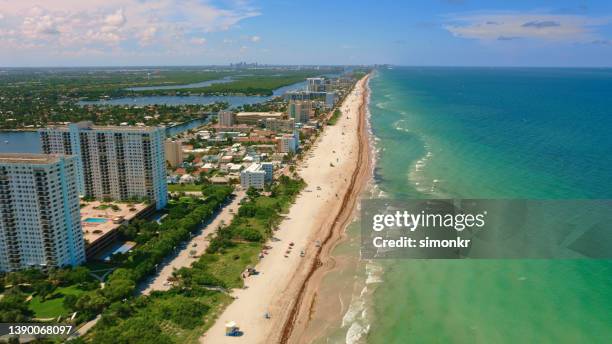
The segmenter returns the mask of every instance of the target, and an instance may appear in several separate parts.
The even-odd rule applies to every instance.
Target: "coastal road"
[[[166,280],[172,276],[172,272],[183,267],[188,267],[203,254],[210,243],[210,236],[214,236],[222,223],[229,224],[233,218],[238,209],[240,201],[246,196],[246,192],[241,190],[235,192],[235,196],[231,203],[225,206],[210,223],[205,226],[202,230],[184,245],[182,249],[162,266],[157,274],[142,285],[140,289],[141,293],[147,295],[154,291],[163,291],[168,290],[172,287]],[[190,255],[190,251],[195,251],[195,256]]]

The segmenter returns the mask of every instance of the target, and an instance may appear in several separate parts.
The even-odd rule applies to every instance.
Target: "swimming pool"
[[[83,222],[94,223],[104,223],[108,221],[107,219],[101,218],[87,218],[83,220]]]
[[[117,243],[103,253],[99,259],[101,259],[108,262],[114,254],[123,253],[130,251],[136,244],[137,243],[131,242],[125,242],[121,243]]]

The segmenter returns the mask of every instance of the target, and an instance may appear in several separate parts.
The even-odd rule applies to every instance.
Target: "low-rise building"
[[[284,114],[280,112],[239,112],[236,116],[237,123],[243,123],[247,124],[256,125],[268,118],[281,119],[283,118]]]
[[[293,118],[285,119],[287,120],[272,118],[266,118],[265,121],[265,128],[268,130],[279,132],[292,132],[295,126],[295,119]]]
[[[181,185],[182,184],[191,184],[195,182],[195,177],[189,174],[185,174],[181,176],[179,181]]]
[[[246,124],[234,124],[236,125],[228,126],[217,125],[210,127],[214,129],[215,129],[216,132],[234,132],[247,133],[251,131],[252,127]]]

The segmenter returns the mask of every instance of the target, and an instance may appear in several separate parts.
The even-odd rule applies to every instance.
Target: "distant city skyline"
[[[0,0],[0,67],[135,66],[194,65],[224,65],[243,61],[251,63],[297,65],[382,64],[464,66],[612,66],[612,3],[608,1],[556,1],[554,5],[547,1],[512,1],[444,0],[404,2],[390,1],[312,1],[300,4],[290,1],[223,0],[211,1],[189,0],[57,0],[52,2]]]

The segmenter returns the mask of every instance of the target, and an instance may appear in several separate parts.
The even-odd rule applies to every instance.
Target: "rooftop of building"
[[[237,113],[237,118],[243,117],[247,117],[254,116],[252,117],[272,118],[281,118],[285,115],[281,112],[241,112]]]
[[[104,202],[96,201],[88,202],[81,200],[82,206],[80,210],[84,239],[91,245],[96,243],[96,241],[102,238],[110,232],[115,230],[120,227],[124,220],[130,221],[149,206],[144,203],[136,203],[132,204],[117,202]]]
[[[66,155],[58,154],[45,154],[23,153],[0,153],[0,164],[28,164],[43,165],[55,163],[62,159]]]
[[[246,172],[256,172],[262,170],[262,165],[258,163],[253,163],[244,170]]]
[[[165,129],[165,127],[157,126],[148,126],[140,125],[142,126],[104,125],[96,125],[89,121],[81,121],[83,122],[74,123],[66,125],[54,125],[44,128],[39,129],[40,131],[51,130],[68,130],[71,125],[75,125],[81,129],[86,130],[111,131],[134,132],[146,132],[153,131],[161,129]]]

